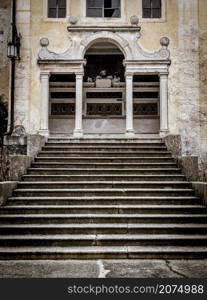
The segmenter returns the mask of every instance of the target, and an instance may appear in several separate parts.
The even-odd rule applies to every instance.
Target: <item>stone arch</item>
[[[81,58],[84,59],[85,54],[88,49],[95,43],[101,41],[103,41],[111,43],[117,46],[123,54],[125,56],[125,60],[132,60],[133,58],[132,52],[128,42],[123,38],[116,34],[111,32],[98,32],[94,34],[92,34],[82,40],[80,44],[81,44]]]

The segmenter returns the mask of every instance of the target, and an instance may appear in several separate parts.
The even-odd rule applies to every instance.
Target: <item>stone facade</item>
[[[155,62],[163,61],[160,55],[164,55],[165,64],[170,55],[171,66],[166,68],[164,73],[169,71],[168,82],[162,79],[163,87],[160,91],[160,96],[168,93],[167,103],[160,101],[162,115],[160,129],[166,134],[180,136],[181,144],[181,156],[197,158],[198,162],[198,172],[200,179],[205,179],[205,167],[207,163],[207,105],[206,100],[207,86],[206,82],[207,78],[207,24],[206,17],[207,5],[206,0],[162,0],[162,19],[142,19],[142,0],[122,0],[122,15],[120,19],[86,18],[85,0],[67,0],[67,19],[48,19],[46,15],[46,0],[17,0],[17,26],[23,37],[21,51],[21,61],[17,63],[15,103],[15,125],[23,125],[29,134],[46,133],[48,120],[44,119],[48,112],[48,107],[44,106],[41,94],[48,98],[47,90],[42,87],[42,83],[47,81],[48,71],[69,70],[68,61],[78,59],[75,72],[79,77],[77,82],[81,87],[81,78],[84,65],[83,61],[86,49],[97,39],[101,38],[112,41],[125,52],[126,60],[139,60],[141,56],[143,61],[148,58],[156,72]],[[131,26],[130,19],[132,15],[137,15],[139,19],[139,25],[133,33],[109,30],[110,26],[117,27]],[[68,125],[76,128],[77,135],[82,135],[82,127],[79,110],[76,120],[68,120]],[[70,15],[77,18],[76,26],[82,27],[82,30],[68,30]],[[168,50],[160,48],[160,41],[161,37],[168,37],[170,41]],[[106,27],[98,32],[94,29],[86,33],[85,26],[92,26],[101,25]],[[126,66],[126,74],[134,74],[133,63]],[[53,61],[48,69],[48,64],[38,64],[38,59],[44,61],[49,60]],[[5,11],[9,16],[8,6],[0,8],[4,10],[4,24],[6,24]],[[94,121],[87,125],[84,119],[82,124],[90,128],[98,121]],[[131,121],[128,117],[126,122],[130,133],[131,127]],[[0,89],[5,90],[5,82],[0,82]],[[131,105],[129,100],[126,108],[130,114]],[[153,70],[145,65],[142,71]],[[77,93],[80,102],[82,96],[77,88]],[[6,67],[6,58],[0,65]],[[56,60],[62,60],[62,64],[58,66]],[[58,120],[54,121],[53,126],[57,126]],[[130,77],[126,81],[130,87]],[[47,38],[42,41],[42,47],[40,43],[41,38]],[[69,128],[68,132],[72,134],[73,130]],[[168,87],[168,91],[164,88],[165,83]],[[77,101],[80,109],[82,103]],[[61,119],[58,124],[64,124]],[[4,94],[8,97],[8,93],[3,91]],[[7,1],[0,2],[6,5]],[[142,68],[136,68],[139,72]],[[123,124],[117,126],[122,128]],[[189,166],[192,162],[190,158]]]

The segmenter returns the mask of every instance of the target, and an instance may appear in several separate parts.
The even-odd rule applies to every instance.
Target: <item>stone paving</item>
[[[203,260],[110,260],[78,261],[76,260],[56,261],[0,261],[0,278],[207,278],[207,259]]]

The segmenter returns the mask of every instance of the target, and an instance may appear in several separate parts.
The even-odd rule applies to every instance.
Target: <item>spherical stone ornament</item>
[[[49,41],[48,38],[41,38],[40,43],[41,46],[43,47],[47,47],[49,45]]]
[[[168,47],[170,42],[170,41],[168,37],[162,37],[160,40],[160,42],[161,46]]]
[[[74,16],[70,16],[68,20],[71,25],[73,25],[77,24],[78,20],[78,18]]]
[[[138,16],[134,15],[135,16],[131,16],[130,21],[133,26],[134,26],[138,25],[139,21],[139,20]]]

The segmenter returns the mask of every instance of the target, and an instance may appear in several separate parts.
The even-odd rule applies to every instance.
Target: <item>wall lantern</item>
[[[13,37],[11,42],[10,40],[7,45],[7,57],[12,60],[19,59],[20,59],[20,50],[21,42],[20,42],[22,37],[20,33],[19,35],[17,32],[16,25],[14,31]]]

